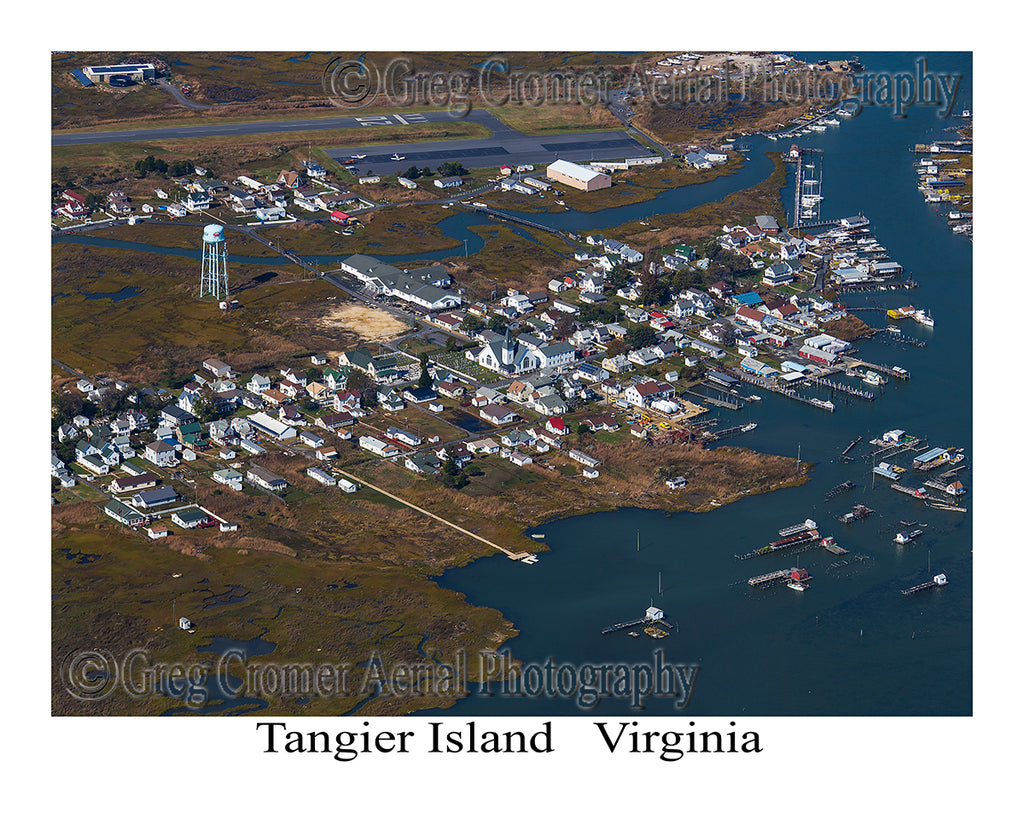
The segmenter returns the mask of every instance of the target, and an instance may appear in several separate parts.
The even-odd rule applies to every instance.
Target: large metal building
[[[583,191],[592,191],[610,187],[612,183],[609,176],[571,162],[563,160],[557,160],[548,166],[546,171],[548,179],[565,184]]]

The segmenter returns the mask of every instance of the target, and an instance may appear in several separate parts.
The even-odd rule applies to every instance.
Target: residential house
[[[158,466],[173,466],[178,463],[177,454],[177,448],[162,440],[158,440],[147,444],[143,452],[143,458]]]
[[[111,500],[104,506],[104,512],[113,519],[126,526],[134,527],[142,524],[145,519],[145,515],[139,511],[118,500]]]
[[[335,477],[313,466],[309,466],[306,470],[307,475],[325,486],[334,486],[337,482]]]
[[[188,509],[178,510],[171,514],[171,519],[175,524],[184,529],[193,529],[204,525],[210,522],[210,518],[208,514],[201,509],[193,507]]]
[[[213,472],[211,477],[217,482],[227,486],[233,490],[238,491],[242,491],[242,486],[243,478],[242,474],[231,468],[227,468]]]
[[[178,500],[178,496],[175,490],[171,487],[165,486],[135,494],[131,500],[132,505],[141,509],[148,509],[174,502]]]
[[[245,478],[255,485],[268,490],[276,492],[281,491],[288,486],[287,481],[264,467],[254,464],[249,467]]]
[[[488,404],[481,408],[479,412],[482,419],[497,426],[501,426],[506,424],[511,423],[519,418],[518,414],[508,408],[495,404]]]

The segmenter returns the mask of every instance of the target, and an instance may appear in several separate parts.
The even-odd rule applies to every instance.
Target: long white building
[[[458,306],[463,302],[460,295],[443,289],[441,285],[450,284],[450,279],[444,269],[437,265],[412,271],[405,271],[370,256],[356,254],[344,260],[340,265],[341,269],[355,277],[376,292],[389,297],[395,297],[420,306],[428,310],[447,310]]]

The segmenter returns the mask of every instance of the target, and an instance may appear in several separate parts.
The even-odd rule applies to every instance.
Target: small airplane
[[[405,159],[406,157],[405,156],[401,156],[396,153],[391,156],[392,161],[400,161]]]
[[[355,159],[360,160],[366,158],[366,154],[361,154],[359,155],[352,155],[351,159]]]

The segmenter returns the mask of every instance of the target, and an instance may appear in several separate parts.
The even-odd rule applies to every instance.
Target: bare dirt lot
[[[379,342],[388,340],[409,331],[409,326],[383,310],[352,303],[345,303],[331,309],[319,320],[322,325],[329,328],[352,331],[367,341]]]

